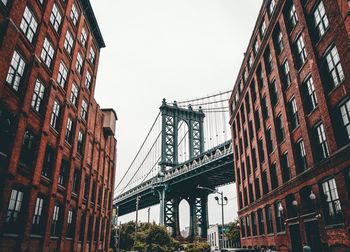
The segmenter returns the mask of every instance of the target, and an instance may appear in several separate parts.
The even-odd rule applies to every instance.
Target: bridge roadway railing
[[[233,141],[229,140],[201,154],[201,155],[191,159],[175,167],[170,169],[165,172],[165,178],[160,178],[156,176],[144,182],[122,194],[116,197],[114,201],[114,204],[118,203],[126,199],[134,196],[144,191],[154,188],[155,184],[164,183],[171,180],[176,177],[193,170],[203,165],[227,155],[233,152],[232,146],[232,142]]]

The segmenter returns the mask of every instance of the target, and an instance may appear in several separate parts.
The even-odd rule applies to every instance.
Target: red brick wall
[[[83,10],[82,2],[69,0],[64,5],[62,1],[55,1],[62,14],[62,21],[58,34],[53,28],[50,22],[51,11],[54,1],[46,1],[42,7],[37,0],[25,1],[13,0],[6,7],[0,1],[0,105],[1,109],[10,112],[14,118],[13,131],[13,138],[10,143],[4,143],[0,138],[0,144],[10,144],[10,153],[0,165],[0,175],[2,179],[0,211],[0,251],[50,251],[54,250],[69,251],[78,249],[85,250],[88,244],[92,251],[98,250],[108,251],[110,236],[109,230],[111,214],[114,180],[116,141],[114,136],[108,136],[103,134],[103,113],[94,99],[94,90],[99,58],[99,51],[103,43],[93,30],[99,29],[94,27],[94,20],[90,20]],[[4,224],[12,188],[17,187],[24,192],[24,201],[21,210],[22,224],[17,236],[7,234]],[[28,127],[37,135],[38,142],[36,148],[33,169],[29,171],[19,166],[19,158],[21,151],[24,133]],[[26,65],[25,72],[22,79],[20,92],[13,91],[5,82],[14,50],[18,50],[24,58]],[[43,213],[45,217],[42,237],[33,237],[31,231],[36,199],[38,195],[42,195],[46,200],[46,206]],[[26,5],[32,10],[38,22],[38,27],[32,43],[28,41],[20,29],[20,25]],[[45,86],[44,113],[40,115],[31,109],[31,103],[35,82],[39,76]],[[62,229],[58,239],[50,238],[50,232],[54,206],[55,202],[60,202],[62,212]],[[53,172],[53,177],[49,180],[41,175],[47,144],[55,149]],[[45,37],[49,37],[55,49],[52,68],[48,69],[40,59],[43,42]],[[61,105],[61,114],[58,131],[54,130],[50,125],[53,103],[55,99],[59,100]],[[62,157],[71,161],[66,178],[68,182],[65,189],[58,185]],[[65,89],[61,88],[56,82],[61,60],[64,61],[69,71]],[[69,208],[74,209],[75,231],[72,239],[66,239],[67,217]],[[67,29],[71,31],[74,38],[73,52],[71,56],[67,54],[64,48],[64,42]],[[74,120],[74,139],[70,145],[65,140],[66,127],[68,116]],[[79,85],[77,109],[70,102],[71,90],[73,81]],[[73,178],[75,168],[80,171],[80,183],[78,196],[72,193]],[[80,12],[78,24],[75,28],[70,19],[70,12],[73,1]],[[85,149],[81,157],[77,152],[77,141],[79,129],[84,133]],[[82,99],[87,99],[89,105],[87,122],[80,118]],[[83,71],[81,76],[75,71],[76,59],[79,51],[83,56]],[[82,213],[86,211],[87,215],[83,241],[79,241]],[[89,198],[83,199],[84,181],[86,175],[90,176]],[[88,33],[88,38],[86,48],[80,43],[80,36],[83,25]],[[85,78],[87,71],[91,71],[92,81],[90,91],[85,86]],[[94,65],[89,62],[89,51],[92,45],[96,53]],[[91,242],[88,236],[89,217],[93,218],[91,229],[92,237]],[[92,163],[87,161],[90,143],[93,150],[91,157]],[[91,200],[93,187],[96,186],[95,199]],[[99,201],[99,189],[104,193]],[[104,194],[108,194],[108,200],[104,201]],[[100,240],[100,233],[104,233],[103,239]],[[102,231],[102,222],[106,223]],[[97,241],[94,239],[97,231]],[[97,217],[101,219],[97,224]],[[110,177],[105,176],[110,173]]]
[[[267,246],[276,248],[280,251],[286,251],[292,247],[289,227],[292,222],[299,223],[296,219],[286,220],[286,232],[277,233],[277,227],[275,221],[275,211],[273,207],[275,202],[280,201],[286,210],[286,195],[293,194],[300,205],[300,190],[306,186],[311,186],[312,190],[316,196],[319,212],[324,217],[323,207],[320,207],[321,201],[320,183],[324,178],[331,177],[335,178],[344,219],[342,224],[334,226],[327,226],[322,217],[317,221],[319,226],[321,241],[334,249],[338,247],[343,251],[350,248],[349,235],[350,221],[349,194],[346,190],[344,172],[350,165],[350,145],[342,146],[336,141],[337,130],[344,126],[334,120],[333,115],[341,101],[350,97],[350,60],[349,53],[350,49],[348,15],[350,11],[349,5],[343,1],[323,0],[329,23],[329,27],[323,37],[316,43],[313,38],[313,24],[308,21],[318,1],[295,1],[276,1],[277,5],[270,18],[266,9],[270,1],[264,1],[238,78],[230,100],[231,112],[231,122],[235,160],[235,173],[238,178],[237,191],[244,197],[244,187],[249,192],[249,183],[253,184],[253,200],[247,192],[247,204],[243,204],[238,212],[239,218],[244,218],[254,212],[257,217],[257,209],[263,209],[268,205],[272,205],[273,233],[267,235],[265,214],[264,213],[265,229],[266,234],[241,238],[242,246],[260,247]],[[331,44],[336,44],[346,80],[329,93],[325,90],[325,83],[320,69],[324,63],[323,56]],[[329,157],[319,163],[315,158],[312,140],[312,129],[319,121],[323,123],[330,153]],[[310,73],[312,76],[319,105],[308,115],[305,110],[301,84]],[[300,174],[296,172],[296,158],[293,146],[301,138],[303,139],[307,155],[308,169]],[[257,36],[260,46],[258,54],[254,58],[254,63],[250,71],[239,99],[235,100],[244,70],[248,71],[247,60],[252,53],[253,42]],[[307,54],[307,59],[305,63],[300,69],[296,68],[296,55],[292,48],[299,34],[302,34]],[[294,3],[299,21],[292,31],[287,30],[287,21],[283,11],[287,3]],[[298,109],[299,126],[292,131],[288,116],[287,102],[294,96]],[[263,187],[261,177],[263,171],[267,172],[269,192],[257,200],[255,193],[254,178],[260,178],[260,192]],[[284,184],[282,177],[280,156],[287,151],[290,167],[291,179]],[[281,65],[286,58],[288,60],[291,78],[291,84],[285,91],[282,87],[282,78]],[[283,35],[284,50],[278,53],[273,42],[272,34],[278,24]],[[282,114],[285,136],[284,142],[278,143],[277,139],[275,120],[278,114]],[[248,120],[253,122],[254,136],[252,141],[248,140],[248,145],[240,149],[239,138],[243,139],[244,129],[249,133]],[[252,157],[252,148],[257,151],[258,167],[254,170],[250,159],[251,175],[242,166],[242,162],[246,163],[246,156]],[[265,70],[265,64],[263,54],[268,45],[272,55],[273,69],[269,76]],[[276,106],[272,108],[269,85],[274,79],[276,83],[279,100]],[[278,187],[272,191],[270,173],[270,166],[276,161]],[[271,126],[274,151],[268,155],[266,145],[265,132]],[[259,62],[263,70],[264,85],[259,91],[256,72]],[[264,95],[267,100],[269,117],[264,121],[262,114],[261,99]],[[301,215],[301,234],[305,234],[305,222],[314,219],[318,212],[314,213],[309,216]],[[265,162],[259,161],[258,148],[258,139],[263,139]],[[258,34],[262,18],[268,27],[263,40]],[[261,129],[257,130],[253,112],[259,110]],[[256,103],[252,101],[250,90],[251,85],[255,85],[257,96]],[[250,102],[250,114],[243,103],[248,94]],[[244,105],[244,115],[240,112]],[[237,144],[239,153],[235,153]],[[231,109],[234,102],[236,109]],[[242,179],[244,171],[246,179]],[[245,123],[242,117],[245,116]]]

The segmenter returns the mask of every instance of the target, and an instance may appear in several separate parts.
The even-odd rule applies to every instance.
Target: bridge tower
[[[204,137],[203,122],[205,115],[201,109],[197,111],[193,110],[191,106],[184,108],[178,106],[176,102],[170,105],[164,98],[160,109],[162,120],[162,139],[160,168],[159,178],[161,179],[167,168],[179,165],[178,140],[178,128],[180,121],[184,121],[188,125],[189,155],[190,159],[195,158],[204,152]],[[186,199],[190,206],[190,239],[199,236],[206,239],[208,224],[208,219],[207,198],[208,194],[197,197],[198,193],[193,190],[185,190],[181,192],[169,192],[166,184],[161,183],[154,189],[159,193],[160,207],[160,224],[172,228],[172,235],[175,237],[180,237],[179,214],[179,204],[182,199]]]
[[[203,124],[203,120],[205,116],[201,108],[197,111],[194,111],[190,105],[188,108],[182,108],[178,107],[176,101],[171,105],[167,104],[164,98],[160,109],[162,117],[162,145],[161,160],[160,164],[162,168],[169,167],[173,167],[179,164],[178,161],[178,126],[180,121],[184,121],[187,125],[189,130],[189,155],[190,159],[199,155],[204,152],[204,141]]]

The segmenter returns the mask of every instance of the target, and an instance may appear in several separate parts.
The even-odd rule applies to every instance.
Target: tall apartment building
[[[107,251],[109,246],[116,153],[115,126],[117,118],[113,109],[101,109],[94,99],[95,82],[100,51],[105,45],[91,6],[89,0],[57,0],[53,1],[41,0],[0,0],[0,196],[0,251]]]
[[[302,251],[303,245],[309,245],[313,251],[350,251],[350,49],[350,1],[340,0],[264,0],[230,100],[231,125],[234,151],[234,168],[236,176],[241,234],[241,242],[244,247],[268,247],[282,251]]]

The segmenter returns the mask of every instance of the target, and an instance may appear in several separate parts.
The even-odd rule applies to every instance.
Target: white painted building
[[[236,246],[233,242],[232,240],[228,240],[226,236],[224,235],[223,243],[221,237],[222,237],[221,228],[222,226],[217,224],[215,225],[210,225],[207,232],[207,241],[211,248],[211,251],[214,251],[219,249],[219,243],[222,243],[223,245],[222,248],[233,248]]]

